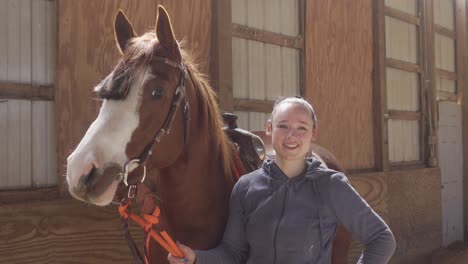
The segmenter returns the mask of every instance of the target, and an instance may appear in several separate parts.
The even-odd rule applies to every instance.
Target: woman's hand
[[[196,257],[196,256],[193,250],[190,248],[182,244],[178,243],[177,244],[177,245],[185,257],[186,258],[181,258],[175,257],[169,253],[168,258],[170,264],[182,264],[180,263],[187,264],[191,264],[195,263]]]

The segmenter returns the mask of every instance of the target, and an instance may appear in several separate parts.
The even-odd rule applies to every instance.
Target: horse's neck
[[[207,146],[193,144],[183,154],[176,165],[161,170],[157,185],[162,201],[161,208],[168,225],[171,233],[181,241],[197,248],[207,248],[214,247],[219,241],[223,232],[225,223],[227,219],[230,192],[233,185],[226,181],[218,155],[213,155]]]

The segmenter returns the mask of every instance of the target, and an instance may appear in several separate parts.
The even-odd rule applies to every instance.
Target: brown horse
[[[223,124],[220,115],[215,94],[194,64],[175,39],[168,13],[159,5],[155,31],[140,36],[136,35],[131,24],[120,10],[115,19],[115,35],[122,57],[115,69],[94,89],[103,100],[99,114],[73,153],[67,159],[67,179],[71,196],[93,204],[104,206],[113,200],[119,185],[128,178],[129,183],[141,181],[158,194],[161,210],[161,220],[165,223],[169,234],[183,243],[197,249],[208,249],[216,246],[221,239],[228,214],[229,197],[234,184],[231,171],[232,164],[230,143],[222,129]],[[150,255],[150,263],[165,263],[167,253],[154,243]],[[347,251],[334,248],[333,255],[346,256]],[[147,179],[142,178],[142,163],[147,167]]]

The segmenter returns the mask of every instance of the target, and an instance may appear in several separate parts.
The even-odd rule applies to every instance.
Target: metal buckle
[[[128,191],[127,197],[131,199],[133,199],[135,196],[137,190],[137,186],[135,185],[130,185]]]
[[[130,172],[135,169],[140,165],[140,160],[138,159],[134,159],[130,161],[125,165],[124,171],[120,174],[122,174],[124,184],[127,186],[128,186],[128,176],[129,172]],[[146,173],[146,169],[144,165],[144,174],[143,178],[144,180]],[[129,167],[134,164],[136,163],[137,166],[132,168]]]

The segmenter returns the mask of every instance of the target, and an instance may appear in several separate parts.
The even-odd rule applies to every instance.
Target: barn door
[[[447,246],[453,242],[463,240],[463,189],[462,174],[463,168],[462,145],[461,110],[460,105],[453,102],[439,101],[439,154],[441,173],[442,201],[442,218],[443,246]]]

